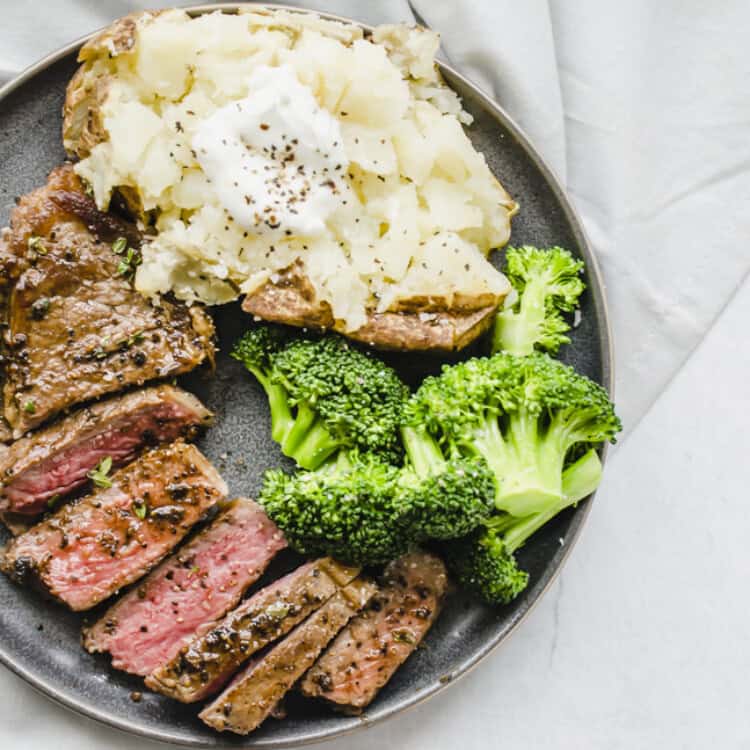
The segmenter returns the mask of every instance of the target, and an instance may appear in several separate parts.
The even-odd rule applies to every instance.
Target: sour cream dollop
[[[260,66],[248,80],[248,96],[218,109],[200,125],[193,137],[192,146],[201,168],[211,182],[222,205],[234,221],[246,229],[260,235],[317,236],[324,232],[326,219],[352,197],[345,176],[348,164],[339,123],[329,112],[319,106],[309,88],[301,83],[289,65],[276,67]]]

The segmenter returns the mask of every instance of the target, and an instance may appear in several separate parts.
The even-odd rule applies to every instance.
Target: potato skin
[[[78,62],[82,63],[68,84],[63,109],[63,121],[62,132],[64,149],[73,160],[85,159],[97,144],[107,141],[109,137],[103,123],[101,108],[107,96],[111,81],[110,74],[96,70],[96,61],[127,53],[134,47],[139,20],[144,16],[155,17],[164,11],[143,11],[130,14],[115,21],[83,45],[78,55]],[[146,218],[136,191],[124,185],[116,191],[134,218],[142,219]]]
[[[242,304],[243,310],[264,320],[300,327],[335,330],[349,338],[383,350],[402,351],[429,351],[437,353],[447,353],[462,349],[488,329],[494,321],[497,305],[493,303],[479,307],[456,309],[440,308],[423,300],[421,309],[415,307],[410,311],[371,313],[366,324],[356,331],[346,331],[342,323],[334,319],[329,304],[316,300],[314,289],[298,264],[281,273],[274,282],[269,281],[254,293],[246,296]]]
[[[89,155],[94,146],[108,138],[101,119],[101,106],[105,99],[109,88],[109,75],[97,74],[91,64],[99,57],[110,57],[128,52],[134,46],[138,20],[145,12],[131,14],[117,20],[85,44],[78,53],[78,61],[82,63],[67,86],[63,112],[63,140],[64,146],[69,155],[82,159]],[[154,11],[148,15],[157,15]]]
[[[83,65],[76,72],[68,85],[63,110],[63,141],[65,149],[71,157],[84,158],[89,155],[95,145],[108,139],[100,115],[100,108],[105,98],[108,87],[108,80],[106,76],[92,78]]]
[[[349,338],[383,350],[446,353],[462,349],[491,327],[499,302],[492,294],[476,297],[457,295],[450,301],[434,296],[419,296],[397,300],[389,311],[369,314],[367,324],[355,331],[346,331],[342,322],[334,319],[328,302],[317,300],[312,284],[298,264],[281,273],[275,284],[269,281],[257,291],[245,297],[242,306],[245,311],[264,320],[300,327],[334,330]],[[154,17],[163,11],[145,11],[134,13],[117,20],[81,48],[78,59],[82,64],[68,85],[63,110],[63,140],[66,151],[74,159],[85,159],[97,144],[109,140],[101,116],[101,107],[106,98],[111,79],[107,72],[97,72],[96,60],[127,53],[134,47],[139,20],[145,16]],[[134,218],[145,218],[136,192],[126,187],[117,191]]]

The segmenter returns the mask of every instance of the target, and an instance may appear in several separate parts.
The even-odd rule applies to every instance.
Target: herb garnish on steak
[[[194,446],[179,441],[170,446],[154,449],[112,475],[110,488],[100,488],[77,503],[67,505],[11,542],[0,564],[0,569],[19,582],[34,582],[74,610],[86,610],[101,602],[120,589],[140,578],[172,550],[206,511],[226,496],[226,486],[214,468]]]
[[[10,258],[4,264],[11,278],[8,306],[8,328],[5,333],[7,363],[3,410],[16,438],[62,410],[133,385],[191,370],[213,354],[213,324],[200,306],[189,307],[163,299],[158,307],[134,290],[128,273],[122,273],[122,262],[134,263],[141,240],[135,227],[111,213],[99,212],[69,164],[53,169],[45,186],[21,198],[11,215],[11,230],[6,239]]]
[[[320,607],[343,586],[358,576],[359,569],[344,566],[327,557],[306,564],[253,595],[207,632],[194,639],[168,664],[154,671],[146,680],[147,685],[157,691],[186,703],[198,701],[218,691],[239,667],[255,653],[288,632],[312,612]]]
[[[199,429],[210,423],[212,415],[193,395],[173,386],[158,386],[115,397],[79,410],[66,417],[15,442],[0,457],[0,510],[32,517],[46,510],[49,504],[56,502],[86,483],[100,462],[111,458],[111,467],[116,468],[132,460],[142,448],[172,441],[180,437],[193,438]]]
[[[113,667],[144,676],[173,659],[188,639],[203,631],[238,603],[246,589],[258,579],[272,559],[287,544],[281,533],[258,504],[242,497],[232,503],[208,526],[108,610],[97,623],[84,632],[84,647],[91,652],[110,652]]]

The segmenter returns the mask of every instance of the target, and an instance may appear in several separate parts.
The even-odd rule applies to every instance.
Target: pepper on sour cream
[[[192,146],[202,170],[211,181],[221,204],[240,226],[259,235],[285,235],[319,236],[324,232],[326,219],[350,198],[350,188],[343,177],[349,165],[338,121],[317,103],[310,90],[300,82],[291,67],[284,65],[276,67],[260,66],[248,80],[248,96],[220,108],[201,124],[193,137]]]

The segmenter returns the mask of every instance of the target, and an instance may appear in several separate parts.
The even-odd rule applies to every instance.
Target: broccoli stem
[[[295,422],[289,403],[287,390],[282,385],[271,383],[267,375],[257,368],[248,368],[257,379],[263,388],[267,396],[269,404],[271,417],[271,434],[274,441],[279,443],[283,441]]]
[[[299,466],[305,469],[314,470],[320,466],[335,452],[341,447],[341,442],[333,438],[321,419],[317,418],[313,425],[297,444],[293,452],[285,454],[295,459]]]
[[[297,412],[291,427],[285,436],[281,446],[283,453],[288,456],[294,457],[299,446],[307,435],[308,432],[317,418],[316,412],[310,408],[307,404],[303,403],[297,405]]]
[[[446,464],[442,452],[436,442],[424,428],[417,428],[404,425],[401,429],[402,440],[409,460],[415,472],[419,478],[425,478],[439,472]]]
[[[562,480],[563,490],[563,499],[559,502],[551,505],[545,510],[520,519],[514,519],[510,516],[505,516],[498,520],[492,519],[490,523],[494,531],[505,531],[504,540],[506,550],[511,554],[524,544],[526,540],[564,509],[573,505],[593,492],[599,484],[602,472],[601,463],[596,450],[592,449],[564,471]]]
[[[495,475],[497,488],[495,503],[497,509],[518,517],[525,517],[544,509],[561,498],[561,462],[565,452],[558,455],[540,449],[547,444],[547,439],[540,437],[538,416],[522,408],[511,416],[504,438],[495,413],[489,412],[482,429],[473,435],[468,447],[472,447],[483,456]]]
[[[289,428],[280,442],[282,451],[287,456],[295,460],[298,465],[305,469],[315,470],[332,454],[340,447],[340,442],[334,439],[318,415],[316,411],[307,404],[303,403],[297,406],[297,414]]]
[[[563,472],[562,481],[563,494],[567,499],[569,504],[574,504],[588,496],[596,490],[601,480],[602,474],[602,465],[596,450],[590,449],[587,453],[570,466]]]
[[[492,352],[505,351],[515,355],[522,356],[532,353],[545,319],[545,302],[548,292],[546,281],[537,275],[528,280],[521,295],[518,312],[508,309],[501,311],[496,317],[493,337]]]
[[[354,465],[350,453],[341,449],[334,459],[323,465],[329,467],[334,471],[342,474],[352,469]]]
[[[522,407],[510,417],[506,440],[512,447],[514,471],[502,479],[499,486],[503,507],[514,516],[525,516],[541,510],[562,496],[561,483],[562,463],[565,453],[544,450],[549,446],[549,436],[539,436],[539,416]]]
[[[497,420],[497,415],[490,412],[484,421],[482,429],[477,431],[472,440],[465,446],[469,451],[477,453],[483,457],[495,475],[498,487],[502,477],[505,473],[510,461],[508,450]]]

